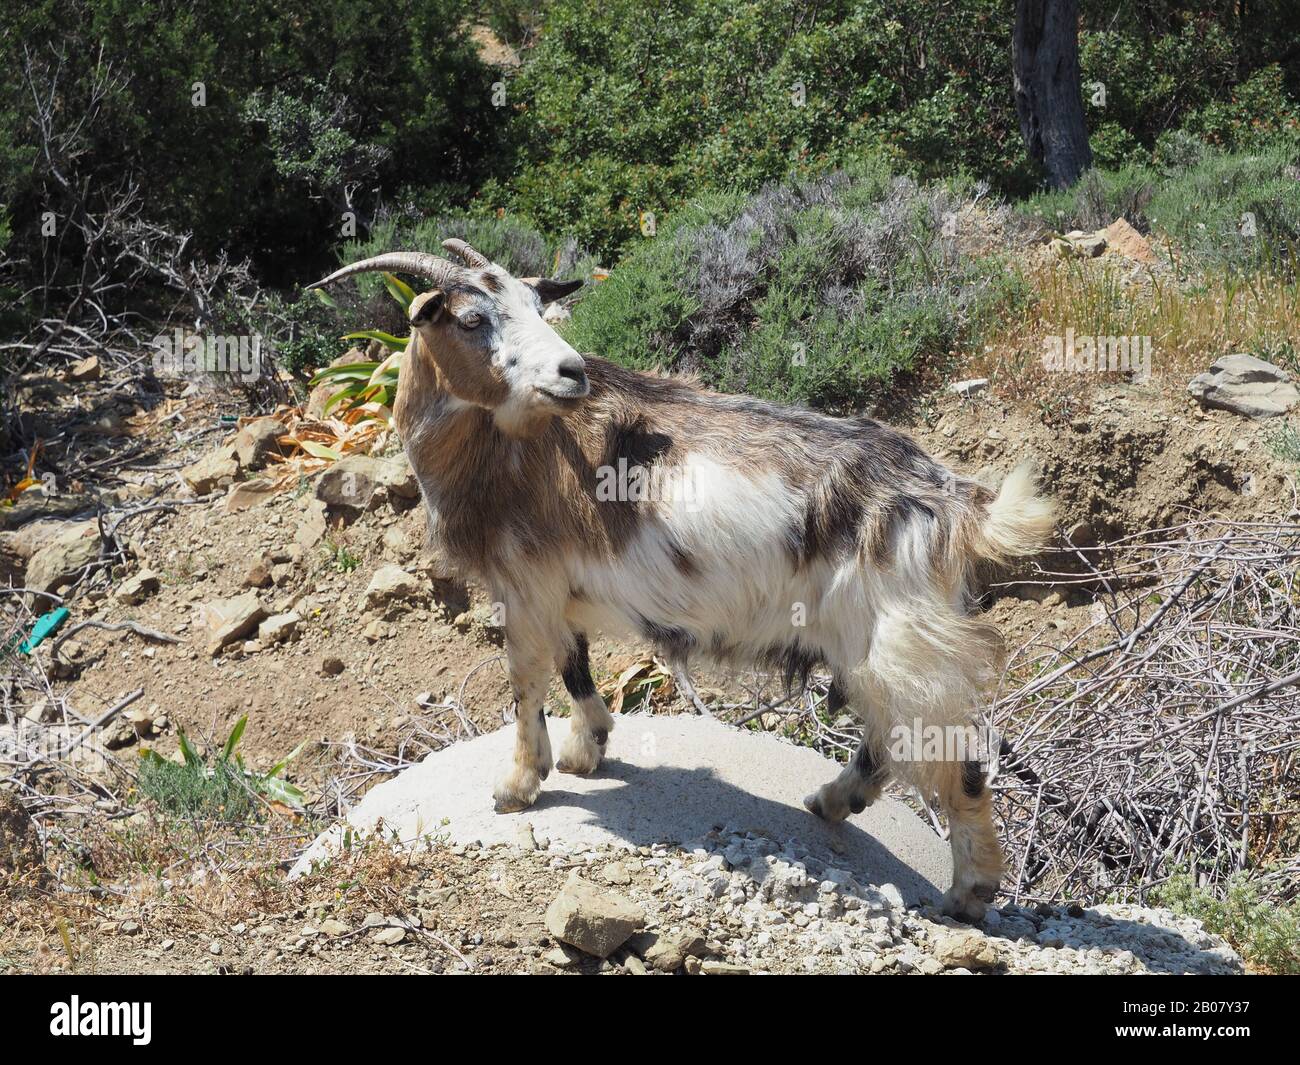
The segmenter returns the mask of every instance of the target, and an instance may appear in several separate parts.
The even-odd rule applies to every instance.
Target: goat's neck
[[[416,332],[411,339],[403,359],[394,418],[412,466],[428,493],[438,496],[463,486],[468,479],[482,480],[485,467],[482,455],[486,442],[496,435],[490,431],[490,412],[453,396],[433,353]]]

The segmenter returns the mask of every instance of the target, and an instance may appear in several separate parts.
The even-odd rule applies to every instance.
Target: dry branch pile
[[[992,724],[1012,741],[994,784],[1006,832],[1011,887],[1023,897],[1076,896],[1090,898],[1141,891],[1181,870],[1193,872],[1203,883],[1219,885],[1235,871],[1271,865],[1270,888],[1279,898],[1297,893],[1300,789],[1300,524],[1196,522],[1135,536],[1108,546],[1086,576],[1053,574],[1054,584],[1081,582],[1101,591],[1095,622],[1061,648],[1022,648],[1009,665],[1008,678],[1030,678],[1000,695],[992,707]]]

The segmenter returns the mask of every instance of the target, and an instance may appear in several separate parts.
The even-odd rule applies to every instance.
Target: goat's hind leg
[[[587,637],[582,633],[575,633],[573,646],[567,649],[565,658],[560,664],[562,678],[573,703],[570,733],[562,745],[556,768],[562,772],[576,774],[586,774],[595,771],[603,756],[609,733],[614,726],[613,718],[595,687],[590,668]]]
[[[862,736],[858,747],[846,768],[835,778],[804,799],[804,804],[809,811],[828,822],[837,823],[844,820],[852,813],[859,813],[878,798],[890,774],[888,760],[876,748],[869,723],[859,715],[862,725]],[[828,710],[834,714],[847,705],[839,682],[833,682],[828,695]]]
[[[1003,869],[1003,862],[992,814],[992,800],[979,761],[944,762],[940,775],[939,800],[948,818],[953,867],[953,885],[942,900],[945,914],[973,923],[981,922],[998,889]]]

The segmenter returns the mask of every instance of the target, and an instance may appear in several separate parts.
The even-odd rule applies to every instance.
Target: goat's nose
[[[557,367],[557,372],[560,377],[580,385],[586,385],[585,364],[580,358],[567,359],[559,363]]]

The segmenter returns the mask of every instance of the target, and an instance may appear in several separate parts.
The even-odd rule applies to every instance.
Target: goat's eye
[[[476,329],[483,322],[483,316],[477,312],[471,312],[461,316],[457,319],[460,326],[465,329],[470,330]]]

